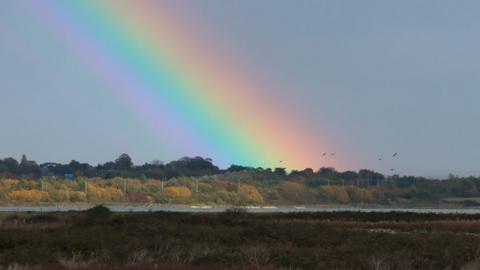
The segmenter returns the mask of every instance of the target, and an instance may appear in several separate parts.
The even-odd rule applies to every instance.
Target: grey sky
[[[387,171],[392,167],[401,173],[431,176],[444,175],[448,173],[480,175],[480,94],[479,17],[480,3],[473,1],[286,1],[279,0],[247,1],[203,0],[199,1],[177,1],[175,5],[194,21],[203,21],[215,27],[208,34],[223,42],[220,46],[233,54],[241,55],[248,72],[279,89],[277,98],[289,101],[289,109],[307,118],[315,131],[342,145],[341,155],[348,155],[353,170],[364,167]],[[104,91],[99,90],[108,86],[97,80],[74,56],[70,57],[40,29],[30,30],[31,19],[25,17],[22,9],[12,1],[3,1],[0,6],[0,120],[2,127],[0,134],[0,156],[19,156],[24,153],[39,161],[67,161],[74,159],[95,163],[111,159],[123,152],[129,152],[137,163],[158,159],[168,160],[155,145],[155,136],[129,115]],[[41,69],[45,60],[56,69]],[[395,152],[401,152],[397,159],[389,158]],[[30,50],[32,46],[51,49]],[[19,48],[20,41],[28,42]]]

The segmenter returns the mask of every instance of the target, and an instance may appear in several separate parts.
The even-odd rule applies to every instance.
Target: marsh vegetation
[[[0,262],[3,267],[45,267],[53,269],[110,269],[114,268],[147,269],[312,269],[472,269],[480,268],[480,215],[448,214],[378,213],[342,212],[320,213],[256,214],[233,210],[223,213],[112,213],[101,207],[85,212],[37,214],[32,213],[2,214],[0,226]]]

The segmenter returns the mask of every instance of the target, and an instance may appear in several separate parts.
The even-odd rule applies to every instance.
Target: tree
[[[184,157],[176,161],[173,161],[167,164],[167,177],[186,176],[199,176],[215,174],[219,172],[219,168],[213,165],[211,159],[205,159],[201,157],[196,157],[192,158],[188,157]]]
[[[228,172],[232,172],[247,171],[254,171],[257,169],[250,167],[243,166],[239,165],[233,164],[227,169]]]
[[[319,169],[318,174],[323,177],[337,178],[338,173],[335,168],[331,167],[323,167]]]
[[[358,173],[354,171],[346,171],[341,173],[341,178],[348,181],[358,179],[359,177]]]
[[[7,166],[4,164],[0,162],[0,173],[5,173],[9,171]]]
[[[153,160],[151,163],[151,165],[156,166],[163,166],[163,162],[159,160]]]
[[[239,186],[239,188],[238,192],[240,198],[243,203],[252,204],[262,204],[264,201],[263,197],[259,192],[255,186],[246,184],[243,184]]]
[[[13,158],[9,157],[11,158],[7,158],[3,159],[2,163],[7,167],[9,172],[14,173],[18,170],[19,165],[18,161]]]
[[[275,168],[274,173],[278,175],[279,176],[286,176],[286,169],[284,168]]]
[[[278,190],[281,196],[285,199],[290,202],[297,203],[302,202],[302,195],[304,190],[304,186],[299,183],[295,182],[287,181],[288,182],[283,182],[278,188]]]
[[[349,195],[345,189],[345,188],[334,185],[330,186],[321,186],[320,188],[320,192],[326,195],[327,198],[334,202],[341,203],[346,203],[350,202],[350,198]]]
[[[115,168],[118,170],[129,170],[132,168],[133,164],[132,160],[128,154],[122,153],[115,161]]]

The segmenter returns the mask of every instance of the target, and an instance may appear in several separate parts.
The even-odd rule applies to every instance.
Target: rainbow
[[[216,48],[214,41],[207,40],[199,34],[194,25],[164,3],[157,1],[47,1],[31,1],[27,4],[29,9],[46,24],[59,39],[70,47],[93,68],[96,74],[113,86],[114,94],[122,99],[127,108],[159,135],[159,141],[166,151],[180,155],[197,155],[208,156],[220,164],[239,164],[249,166],[301,168],[308,167],[316,168],[323,166],[321,152],[330,149],[321,139],[309,132],[308,124],[287,111],[289,107],[275,102],[257,81],[241,72],[231,57]]]

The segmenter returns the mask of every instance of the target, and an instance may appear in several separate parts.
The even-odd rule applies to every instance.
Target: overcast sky
[[[239,1],[201,0],[197,1],[172,1],[172,5],[192,21],[197,20],[214,27],[209,31],[226,51],[242,59],[246,72],[253,74],[278,91],[270,94],[288,102],[289,108],[309,120],[314,131],[333,139],[343,149],[340,155],[348,155],[353,169],[372,168],[385,172],[392,168],[403,174],[438,176],[453,173],[463,175],[480,175],[480,46],[479,1],[368,1],[348,0],[285,1],[279,0]],[[23,153],[40,162],[51,161],[66,162],[72,159],[93,163],[111,160],[123,152],[128,152],[136,163],[167,159],[155,145],[155,135],[123,110],[111,97],[102,94],[98,89],[106,86],[85,66],[80,65],[64,46],[48,38],[47,31],[35,23],[18,1],[0,1],[0,157],[19,157]],[[391,157],[394,152],[399,152],[398,158]]]

